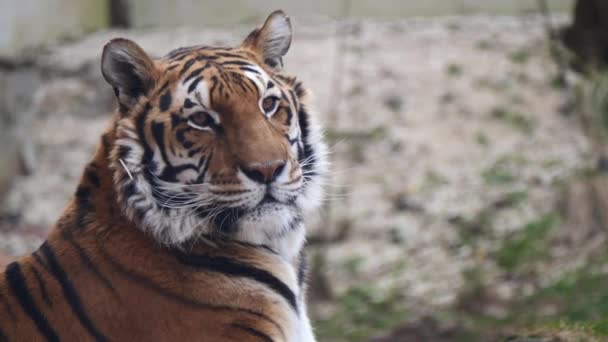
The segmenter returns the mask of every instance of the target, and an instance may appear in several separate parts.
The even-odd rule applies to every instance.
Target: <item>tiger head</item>
[[[307,92],[299,81],[282,73],[282,58],[288,51],[293,36],[289,18],[280,10],[270,15],[263,25],[249,34],[238,47],[195,46],[176,49],[160,59],[152,59],[135,43],[126,39],[114,39],[104,47],[102,59],[102,74],[114,90],[118,103],[115,127],[115,140],[110,158],[118,200],[129,218],[160,242],[172,246],[179,246],[199,238],[226,238],[283,249],[284,253],[297,253],[304,240],[303,217],[320,205],[322,195],[321,184],[326,162],[326,150],[319,127],[310,115],[306,100]]]

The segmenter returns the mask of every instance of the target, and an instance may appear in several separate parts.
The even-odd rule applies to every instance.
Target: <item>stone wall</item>
[[[265,18],[272,10],[280,8],[296,16],[326,16],[338,18],[343,16],[390,18],[403,17],[488,13],[493,14],[515,14],[535,10],[539,7],[535,0],[427,0],[423,1],[415,0],[337,0],[333,1],[319,0],[298,1],[262,0],[236,0],[228,1],[198,0],[175,0],[170,3],[162,0],[128,0],[131,16],[131,24],[135,27],[172,27],[182,25],[194,26],[213,25],[226,25],[247,22],[257,22],[261,18]],[[574,0],[548,0],[549,6],[556,11],[569,11]]]
[[[277,0],[232,0],[228,1],[206,0],[39,0],[0,0],[0,60],[10,59],[20,55],[25,50],[47,44],[58,39],[73,38],[88,32],[108,27],[112,23],[125,24],[137,28],[188,26],[211,26],[258,22],[274,9],[281,8],[294,16],[310,16],[341,17],[345,16],[386,18],[459,14],[491,13],[496,14],[513,14],[535,10],[538,2],[531,0],[338,0],[333,1],[317,0],[302,1],[298,0],[281,1]],[[572,6],[573,0],[548,0],[553,11],[568,11]]]
[[[0,0],[0,59],[10,59],[20,55],[26,49],[41,46],[57,39],[73,37],[102,28],[107,27],[109,21],[107,0]]]

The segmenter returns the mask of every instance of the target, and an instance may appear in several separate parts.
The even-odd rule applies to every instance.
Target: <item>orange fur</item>
[[[211,236],[179,245],[168,244],[143,229],[142,211],[137,211],[127,196],[125,188],[134,182],[131,173],[120,165],[129,153],[118,142],[133,138],[137,129],[142,133],[137,139],[158,142],[148,148],[173,150],[176,155],[207,156],[210,179],[230,191],[237,192],[237,169],[251,167],[267,178],[270,165],[277,160],[298,164],[288,141],[290,108],[281,107],[271,119],[260,113],[254,85],[237,87],[243,70],[215,66],[238,58],[256,63],[275,79],[279,87],[292,96],[279,99],[287,106],[304,93],[296,79],[277,74],[276,50],[284,54],[284,46],[267,45],[274,33],[265,25],[249,36],[241,47],[232,49],[189,48],[158,60],[152,60],[134,43],[118,39],[111,43],[120,50],[113,61],[104,59],[104,77],[115,87],[119,106],[92,159],[87,165],[73,197],[44,244],[37,251],[9,265],[0,278],[0,341],[312,341],[312,336],[301,338],[298,325],[306,314],[303,299],[302,273],[303,255],[296,250],[296,258],[290,259],[266,246],[234,240],[227,235]],[[233,81],[219,81],[227,89],[210,94],[215,110],[222,113],[222,131],[215,136],[188,128],[186,122],[179,117],[185,112],[175,100],[178,86],[186,74],[201,67],[200,77],[209,80],[226,78],[225,72],[232,72]],[[298,168],[288,175],[294,182],[303,177]],[[283,30],[290,22],[278,12],[274,16],[282,16]],[[136,66],[124,66],[119,58],[125,58]]]

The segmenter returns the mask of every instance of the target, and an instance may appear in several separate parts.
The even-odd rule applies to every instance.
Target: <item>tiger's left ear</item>
[[[277,71],[282,69],[283,63],[282,58],[288,51],[291,44],[292,36],[292,26],[289,18],[282,10],[278,10],[270,14],[262,26],[249,34],[242,44],[242,47],[248,48],[259,55],[266,64]]]

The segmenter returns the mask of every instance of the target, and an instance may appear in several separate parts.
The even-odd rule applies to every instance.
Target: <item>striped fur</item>
[[[117,95],[118,108],[71,200],[45,243],[34,253],[8,265],[0,281],[0,341],[314,341],[305,303],[304,219],[320,205],[326,151],[319,129],[306,104],[306,92],[299,81],[281,73],[282,59],[292,41],[290,20],[278,10],[259,28],[252,32],[238,48],[221,48],[200,46],[176,49],[161,59],[152,59],[134,43],[125,39],[112,40],[104,50],[101,70]]]

